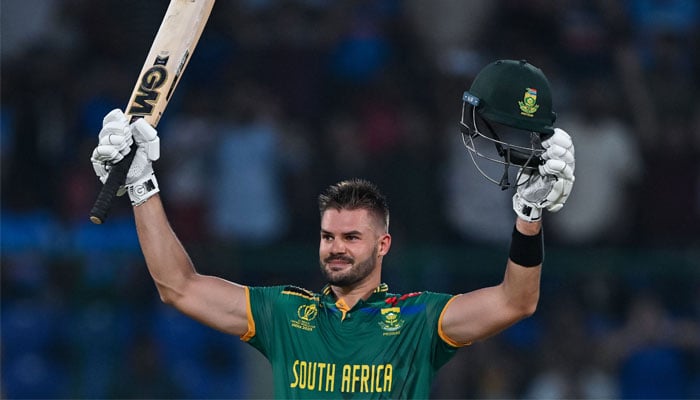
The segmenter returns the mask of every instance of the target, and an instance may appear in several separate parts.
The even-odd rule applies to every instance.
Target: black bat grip
[[[99,194],[90,212],[90,220],[96,224],[102,224],[106,219],[112,204],[119,188],[125,183],[126,177],[134,157],[136,153],[137,147],[136,143],[132,143],[130,152],[119,162],[112,167],[109,173],[108,177]]]

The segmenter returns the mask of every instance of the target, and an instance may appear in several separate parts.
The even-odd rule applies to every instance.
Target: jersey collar
[[[381,293],[387,293],[389,288],[387,283],[381,283],[380,285],[376,287],[372,293],[372,294]],[[326,284],[321,291],[322,296],[332,296],[334,297],[330,284]]]
[[[326,284],[321,291],[322,298],[322,302],[331,308],[343,313],[341,319],[344,320],[350,310],[344,302],[343,299],[338,300],[335,296],[329,284]],[[388,286],[386,283],[382,283],[378,286],[377,286],[367,300],[360,300],[355,307],[361,306],[363,304],[378,302],[383,302],[388,292]]]

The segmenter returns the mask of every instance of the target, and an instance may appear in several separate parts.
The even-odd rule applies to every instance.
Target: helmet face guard
[[[538,167],[542,162],[540,157],[544,150],[541,145],[540,133],[534,132],[513,132],[509,129],[499,135],[494,127],[501,124],[491,123],[476,112],[476,107],[464,102],[462,108],[460,127],[463,143],[469,152],[471,159],[477,169],[486,179],[498,185],[504,190],[513,187],[519,181],[520,175],[523,171],[532,172],[537,171]],[[484,167],[484,162],[488,162],[502,165],[502,172],[500,177],[491,176],[494,172],[492,167]],[[514,182],[510,181],[510,176],[516,176]],[[523,137],[515,138],[516,134]],[[508,143],[513,140],[517,143]]]
[[[500,60],[489,65],[478,74],[469,90],[463,93],[460,126],[463,142],[478,171],[491,182],[500,186],[503,190],[516,186],[520,180],[520,175],[536,171],[542,162],[541,155],[544,151],[540,142],[553,134],[552,125],[557,115],[551,110],[551,96],[548,82],[540,70],[524,61]],[[516,179],[511,181],[512,175]]]

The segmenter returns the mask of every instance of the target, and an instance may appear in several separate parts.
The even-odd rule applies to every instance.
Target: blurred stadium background
[[[577,182],[567,207],[545,219],[547,250],[539,312],[496,337],[461,351],[439,374],[433,389],[434,398],[700,398],[700,3],[694,0],[528,0],[357,0],[219,0],[182,83],[160,125],[162,159],[156,164],[167,210],[199,270],[247,284],[294,283],[317,291],[323,283],[317,275],[317,191],[340,179],[358,175],[376,181],[390,198],[394,247],[386,262],[385,277],[393,292],[421,290],[460,292],[499,282],[513,219],[510,196],[477,175],[461,142],[458,125],[462,94],[480,68],[498,58],[526,59],[544,70],[552,84],[559,125],[573,136],[577,152]],[[125,104],[167,4],[165,0],[2,0],[2,101],[0,105],[2,180],[1,397],[10,398],[270,398],[270,370],[264,359],[241,342],[195,323],[160,304],[140,254],[127,199],[118,202],[105,226],[93,226],[86,216],[100,186],[88,161],[105,113]]]

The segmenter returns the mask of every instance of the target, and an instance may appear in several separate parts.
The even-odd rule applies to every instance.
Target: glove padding
[[[92,164],[96,174],[104,185],[112,165],[121,161],[125,155],[129,153],[133,141],[127,118],[120,109],[114,109],[103,118],[103,126],[98,137],[98,145],[94,150],[91,157]]]
[[[117,195],[121,196],[128,191],[132,205],[138,205],[159,191],[158,185],[152,167],[152,162],[158,160],[160,155],[159,140],[156,130],[143,119],[139,119],[130,125],[126,116],[121,110],[115,109],[105,116],[102,129],[99,135],[99,145],[94,149],[91,159],[96,174],[104,184],[113,165],[121,161],[131,150],[131,144],[135,142],[137,146],[136,153],[127,174],[125,184],[118,190]]]
[[[513,198],[513,209],[520,218],[530,222],[540,220],[543,208],[551,212],[557,212],[562,208],[569,196],[575,180],[574,173],[575,166],[574,147],[570,136],[563,129],[555,128],[553,135],[541,143],[545,151],[541,157],[545,162],[538,167],[538,172],[534,173],[521,169],[518,181],[518,188]]]

